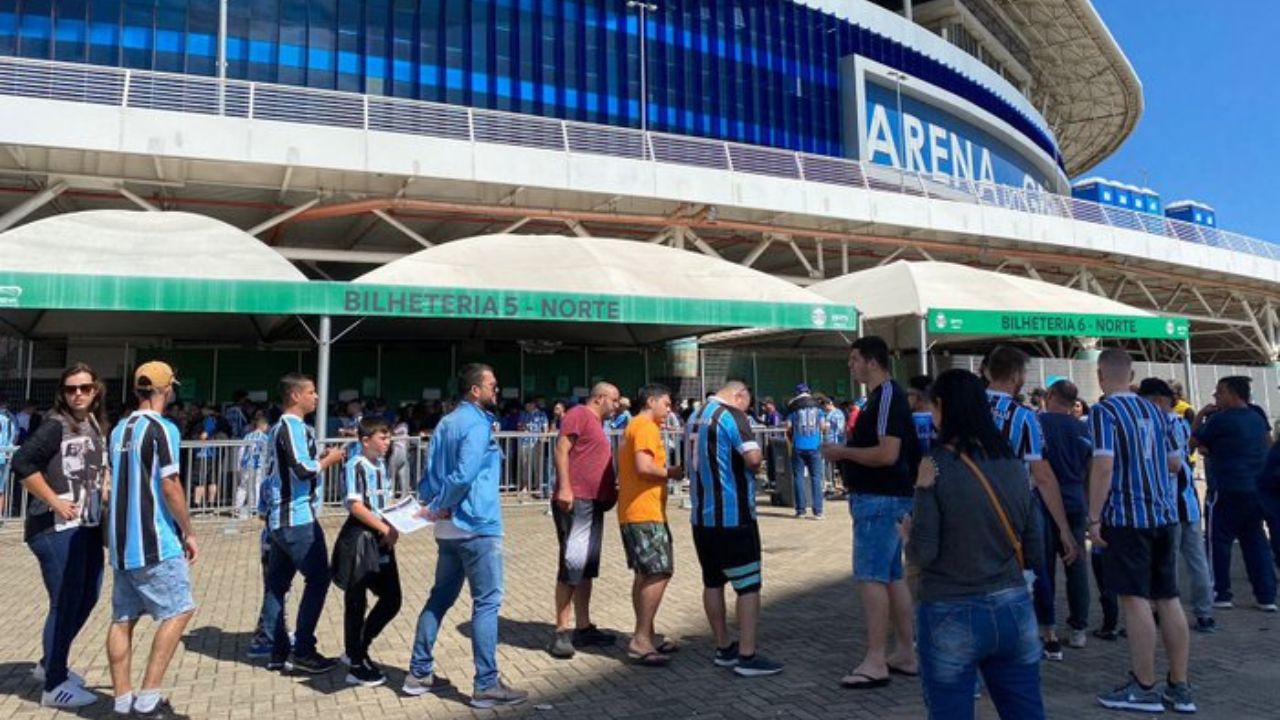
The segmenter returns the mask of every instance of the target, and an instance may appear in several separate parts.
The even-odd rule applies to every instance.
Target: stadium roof
[[[1045,116],[1058,138],[1068,175],[1073,176],[1089,170],[1115,151],[1135,128],[1144,106],[1142,85],[1134,69],[1089,0],[994,0],[1025,39],[1033,62],[1027,69],[1033,74],[1032,100]]]

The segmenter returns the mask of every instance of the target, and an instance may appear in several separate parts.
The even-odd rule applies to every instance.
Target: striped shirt
[[[183,556],[178,527],[163,497],[161,488],[165,479],[177,476],[180,470],[180,433],[174,424],[153,411],[139,409],[114,428],[109,441],[112,481],[107,518],[108,557],[113,567],[120,570],[135,570]]]
[[[1167,415],[1150,402],[1129,392],[1109,395],[1093,407],[1090,416],[1094,441],[1094,457],[1114,457],[1111,488],[1100,519],[1108,526],[1139,528],[1160,527],[1178,523],[1176,476],[1168,470],[1168,458],[1181,456],[1175,433]]]
[[[362,454],[347,459],[344,470],[344,504],[349,510],[353,502],[358,501],[377,515],[388,505],[392,492],[388,480],[385,462],[380,458],[375,461],[370,460]]]
[[[238,466],[241,472],[255,472],[261,470],[266,463],[267,452],[269,445],[269,434],[265,432],[255,430],[246,434],[243,439],[244,443],[239,455]]]
[[[1199,498],[1195,491],[1193,470],[1190,461],[1190,451],[1189,442],[1191,435],[1190,425],[1183,417],[1171,411],[1168,416],[1177,450],[1181,456],[1181,464],[1176,478],[1178,491],[1178,509],[1180,522],[1199,523],[1201,519]]]
[[[266,480],[271,490],[271,500],[268,521],[270,529],[303,526],[316,521],[323,496],[323,475],[318,461],[314,431],[297,415],[284,414],[269,433]]]
[[[745,413],[712,397],[689,421],[686,432],[688,456],[692,462],[689,471],[692,505],[691,520],[694,525],[708,527],[739,527],[755,522],[756,516],[755,500],[756,476],[746,465],[744,454],[760,449]]]
[[[1013,397],[1006,393],[988,390],[987,394],[990,408],[997,428],[1006,439],[1017,458],[1029,463],[1043,459],[1044,447],[1043,432],[1035,412],[1017,403]]]

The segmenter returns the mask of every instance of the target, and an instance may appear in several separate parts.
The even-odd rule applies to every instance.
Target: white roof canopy
[[[756,310],[767,315],[771,308],[787,308],[823,319],[815,329],[834,326],[826,309],[831,302],[779,278],[703,254],[642,242],[594,237],[498,234],[464,239],[429,248],[375,269],[351,282],[353,286],[367,285],[519,291],[525,293],[544,293],[564,298],[610,296],[653,308],[645,315],[671,319],[669,324],[662,322],[607,323],[579,317],[577,323],[550,323],[537,320],[443,320],[433,323],[431,332],[443,336],[570,340],[603,344],[642,344],[695,335],[712,329],[752,325],[741,320]],[[681,310],[723,308],[723,316],[701,325],[691,324]],[[851,330],[853,309],[846,305],[845,320]],[[379,332],[373,328],[361,328],[361,334]],[[381,326],[383,321],[365,324]]]

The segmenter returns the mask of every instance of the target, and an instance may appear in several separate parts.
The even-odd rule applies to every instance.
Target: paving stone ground
[[[637,668],[627,665],[623,646],[581,653],[569,662],[552,659],[542,649],[549,637],[555,559],[554,532],[540,505],[507,508],[506,597],[501,616],[499,666],[507,681],[533,693],[529,705],[479,712],[466,706],[472,671],[466,594],[448,617],[439,644],[440,669],[459,689],[439,697],[405,698],[396,692],[406,668],[417,615],[426,597],[435,562],[434,543],[426,532],[406,537],[398,551],[405,596],[404,609],[374,646],[373,657],[390,668],[392,683],[377,689],[351,689],[342,684],[343,672],[305,680],[272,673],[244,658],[261,597],[256,529],[246,522],[233,534],[227,520],[207,520],[198,525],[203,555],[192,572],[199,609],[171,666],[166,684],[176,707],[201,720],[348,718],[462,718],[519,717],[558,718],[876,718],[891,720],[924,717],[918,681],[897,678],[889,688],[871,693],[842,690],[837,682],[862,653],[863,624],[850,574],[851,527],[844,506],[831,507],[827,522],[796,521],[783,509],[761,508],[764,563],[762,650],[787,666],[780,677],[747,680],[711,666],[709,633],[701,609],[699,576],[684,511],[672,509],[677,569],[659,616],[659,630],[681,639],[685,646],[668,669]],[[1242,608],[1218,614],[1224,631],[1214,636],[1193,635],[1192,670],[1202,717],[1229,720],[1280,719],[1280,617]],[[60,714],[38,707],[39,686],[28,677],[38,650],[46,603],[36,563],[16,534],[5,530],[0,543],[0,720],[53,717]],[[1095,706],[1093,695],[1123,680],[1126,647],[1092,640],[1085,650],[1068,650],[1066,662],[1045,664],[1042,673],[1050,717],[1090,719],[1116,716]],[[602,627],[625,633],[631,626],[630,579],[613,525],[606,534],[602,574],[595,587],[594,619]],[[100,604],[73,649],[72,664],[104,700],[81,715],[109,718],[109,677],[104,647],[111,585],[109,571]],[[332,588],[318,634],[323,653],[341,654],[341,594]],[[150,625],[144,620],[133,667],[140,674],[150,640]],[[332,539],[342,518],[334,514],[323,523]],[[979,718],[996,717],[986,700],[979,702]],[[1237,567],[1237,591],[1247,596],[1247,584]]]

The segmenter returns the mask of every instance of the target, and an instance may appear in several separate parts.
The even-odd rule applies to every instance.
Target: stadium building
[[[1122,145],[1143,112],[1142,85],[1124,54],[1088,0],[272,0],[209,0],[9,0],[0,14],[0,232],[87,210],[181,211],[206,216],[244,230],[313,279],[350,279],[423,248],[490,233],[551,233],[648,241],[721,258],[805,285],[897,259],[937,259],[1041,279],[1191,320],[1195,361],[1260,365],[1278,360],[1280,248],[1208,224],[1104,201],[1071,184]],[[236,387],[265,388],[278,369],[313,364],[314,350],[297,327],[234,340],[175,329],[108,338],[95,335],[96,324],[42,330],[37,319],[3,328],[0,368],[13,396],[50,379],[69,357],[97,359],[113,378],[143,357],[169,357],[193,379],[193,398],[225,400]],[[367,336],[335,351],[333,388],[416,400],[423,373],[445,377],[460,355],[498,358],[528,393],[563,394],[601,374],[635,385],[674,352],[616,345],[576,347],[489,341],[473,328],[430,340]],[[801,376],[836,393],[848,378],[838,355],[752,354],[754,377],[778,394]],[[1176,359],[1180,345],[1152,340],[1132,346],[1150,362]],[[720,372],[742,369],[742,355],[726,351]],[[1044,344],[1043,354],[1070,354],[1080,347]],[[371,383],[367,360],[376,347],[378,370]]]

